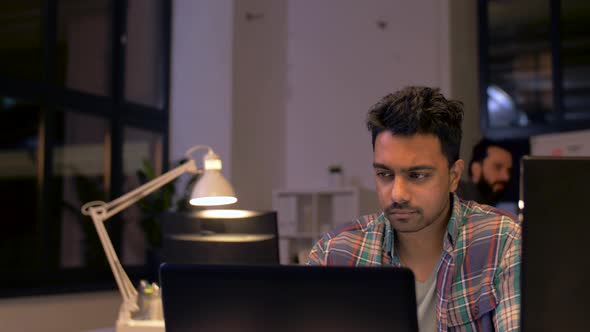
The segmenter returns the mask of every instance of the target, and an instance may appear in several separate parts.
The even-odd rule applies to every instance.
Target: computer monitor
[[[190,265],[177,265],[163,264],[160,271],[164,317],[167,332],[191,331],[208,332],[226,331],[257,332],[261,331],[306,332],[334,331],[343,332],[388,332],[395,331],[414,332],[418,330],[414,278],[412,272],[406,268],[383,267],[357,267],[260,266]]]
[[[279,264],[277,221],[277,215],[275,211],[223,210],[212,209],[181,213],[176,212],[165,214],[162,218],[162,230],[163,235],[162,261],[170,263],[199,264]]]
[[[580,331],[589,329],[587,316],[590,312],[590,305],[587,301],[590,296],[590,260],[587,256],[590,252],[590,219],[587,206],[590,196],[590,158],[558,157],[525,157],[521,162],[521,198],[524,204],[522,211],[523,222],[521,324],[523,331]]]

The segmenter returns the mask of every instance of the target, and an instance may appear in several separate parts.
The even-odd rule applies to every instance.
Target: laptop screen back
[[[295,266],[233,266],[211,265],[177,265],[163,264],[161,270],[161,279],[166,330],[174,332],[183,331],[242,331],[246,332],[273,331],[338,331],[342,332],[371,331],[417,331],[415,288],[413,276],[409,270],[398,268],[330,268]]]

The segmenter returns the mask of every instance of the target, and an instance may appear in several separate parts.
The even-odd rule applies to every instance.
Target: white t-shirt
[[[419,332],[432,332],[436,331],[436,312],[435,305],[436,283],[437,270],[436,267],[425,282],[415,281],[417,309]]]

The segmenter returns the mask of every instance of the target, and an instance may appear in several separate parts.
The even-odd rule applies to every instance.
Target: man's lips
[[[414,210],[391,210],[393,211],[389,211],[389,215],[393,216],[397,218],[406,218],[410,217],[416,213],[416,211]]]
[[[505,188],[505,185],[502,183],[495,183],[493,186],[495,190],[496,188],[500,190]]]

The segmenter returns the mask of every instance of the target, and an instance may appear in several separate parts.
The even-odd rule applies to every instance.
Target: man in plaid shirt
[[[378,214],[364,216],[327,234],[313,247],[308,261],[308,265],[369,266],[403,266],[413,270],[416,282],[417,308],[420,331],[519,331],[520,309],[520,286],[521,232],[520,225],[503,212],[489,206],[461,200],[454,194],[464,167],[464,162],[459,157],[463,108],[460,102],[446,99],[438,90],[425,87],[409,87],[381,99],[368,113],[367,125],[372,134],[374,172],[378,197],[383,211]]]

